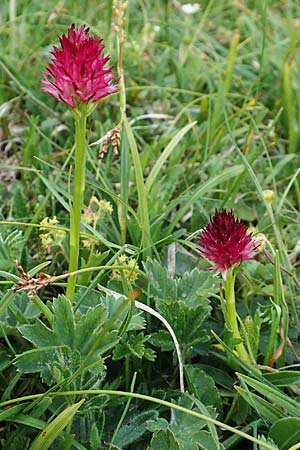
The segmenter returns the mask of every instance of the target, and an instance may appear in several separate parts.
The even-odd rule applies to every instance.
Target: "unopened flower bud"
[[[266,236],[262,233],[255,234],[252,238],[254,242],[254,248],[257,253],[258,253],[264,250],[266,241],[267,240]]]
[[[270,190],[264,190],[263,192],[264,196],[264,200],[265,199],[267,203],[271,203],[273,202],[275,198],[275,194],[274,191]]]

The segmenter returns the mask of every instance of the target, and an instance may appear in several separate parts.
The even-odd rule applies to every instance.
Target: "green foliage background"
[[[41,302],[29,300],[25,292],[15,293],[9,289],[21,279],[13,261],[20,261],[25,271],[34,275],[42,270],[56,277],[67,271],[68,239],[48,250],[41,246],[39,231],[41,220],[56,216],[60,224],[52,230],[68,232],[69,196],[72,174],[74,131],[71,115],[63,105],[40,91],[40,80],[51,50],[72,23],[89,26],[92,33],[103,38],[114,67],[118,60],[113,1],[5,1],[0,4],[0,259],[1,293],[0,304],[1,446],[6,449],[79,449],[194,450],[263,448],[296,449],[300,441],[299,428],[299,248],[300,195],[299,182],[299,139],[300,135],[299,58],[300,6],[296,0],[199,0],[200,10],[187,15],[180,0],[130,0],[127,5],[123,59],[126,94],[126,117],[118,156],[110,148],[103,158],[98,157],[101,145],[87,147],[87,184],[84,201],[86,209],[92,196],[110,201],[114,209],[94,226],[82,225],[83,238],[95,239],[81,251],[81,267],[88,270],[80,276],[74,309],[65,297],[65,279],[38,291]],[[266,252],[241,266],[237,278],[237,309],[259,370],[245,366],[234,353],[231,335],[224,327],[220,302],[220,277],[206,270],[208,265],[197,249],[197,231],[206,225],[216,208],[233,209],[237,217],[267,237]],[[88,121],[88,143],[96,142],[120,122],[119,95],[114,95],[99,104]],[[133,306],[132,291],[138,301],[162,315],[172,327],[181,348],[184,369],[185,393],[180,392],[178,359],[171,336],[158,318]],[[118,257],[124,253],[131,262],[132,277],[118,266]],[[110,394],[102,391],[135,391],[141,398]],[[273,203],[266,201],[265,190],[274,191]],[[144,395],[159,400],[151,404]],[[268,362],[276,355],[272,369]],[[119,277],[113,275],[117,265]]]

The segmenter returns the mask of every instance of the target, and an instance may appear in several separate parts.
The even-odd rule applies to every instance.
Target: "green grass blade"
[[[299,167],[292,177],[285,190],[281,197],[277,207],[276,210],[276,215],[277,217],[280,213],[284,203],[286,200],[288,194],[292,186],[297,179],[300,172],[300,168]]]
[[[85,400],[83,398],[81,401],[72,405],[68,407],[63,411],[51,422],[47,426],[32,444],[29,450],[48,450],[52,444],[55,440],[61,433],[71,422],[75,414]]]
[[[257,395],[253,393],[238,386],[235,386],[235,388],[239,394],[246,402],[256,410],[259,415],[272,424],[273,423],[282,418],[285,417],[283,412],[281,411],[269,402]]]
[[[129,191],[129,176],[130,172],[129,167],[129,154],[128,141],[126,133],[122,133],[121,159],[120,170],[120,192],[121,204],[117,206],[119,209],[118,213],[121,232],[121,245],[124,245],[126,243],[127,225],[127,220]]]
[[[145,188],[147,193],[149,192],[153,184],[163,165],[176,146],[181,140],[184,136],[197,122],[195,121],[187,125],[176,134],[167,146],[158,159],[151,170],[148,176],[145,184]]]
[[[277,389],[265,384],[258,381],[245,375],[237,374],[239,379],[243,384],[251,387],[268,399],[272,402],[272,404],[282,408],[291,416],[300,417],[300,412],[299,403],[294,400],[287,395]]]
[[[113,0],[107,0],[106,9],[107,16],[106,21],[107,35],[109,35],[111,29],[112,23],[113,4]]]
[[[151,249],[150,226],[148,208],[147,197],[144,183],[142,167],[135,139],[133,133],[126,116],[123,112],[122,115],[124,123],[133,160],[135,174],[137,187],[139,207],[138,205],[138,215],[140,222],[142,230],[142,246],[144,250],[145,248],[144,255],[145,257],[151,255]]]
[[[208,428],[211,436],[214,442],[215,446],[216,449],[219,450],[221,449],[217,432],[215,424],[211,423],[208,422],[207,425]],[[191,398],[195,403],[199,410],[203,415],[210,416],[209,412],[205,405],[198,399],[193,396],[190,396]]]
[[[112,395],[117,396],[130,397],[142,400],[147,401],[179,411],[206,421],[232,433],[259,445],[263,448],[270,450],[276,450],[276,447],[264,441],[246,433],[225,423],[198,412],[158,398],[132,392],[109,390],[79,390],[77,391],[67,391],[51,393],[47,394],[50,396],[61,397],[79,395]],[[42,397],[45,394],[35,394],[12,399],[0,403],[0,407],[1,407],[18,402]],[[30,450],[42,450],[37,448],[34,449],[30,448]]]
[[[227,181],[231,178],[233,178],[241,174],[244,168],[240,165],[237,165],[225,170],[221,174],[216,176],[208,181],[204,184],[200,185],[198,189],[196,189],[189,200],[182,206],[178,210],[168,228],[166,234],[171,234],[176,225],[197,200],[203,195],[220,184]]]
[[[280,257],[279,252],[280,251],[276,250],[274,261],[275,262],[274,267],[274,300],[277,305],[280,305],[282,313],[281,320],[281,324],[283,336],[283,341],[284,339],[283,345],[282,352],[277,362],[280,367],[284,366],[285,362],[286,352],[286,342],[288,337],[289,317],[289,312],[287,304],[285,300],[284,290],[282,280],[280,269]]]
[[[15,295],[15,293],[11,291],[7,291],[5,295],[4,294],[0,302],[0,317],[3,315],[6,309],[9,305],[13,299]]]

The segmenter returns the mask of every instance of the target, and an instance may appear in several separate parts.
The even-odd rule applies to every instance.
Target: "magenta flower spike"
[[[110,56],[103,56],[104,46],[101,39],[90,36],[89,29],[84,26],[76,28],[73,23],[68,30],[67,35],[63,34],[60,39],[61,48],[55,47],[52,52],[52,59],[49,63],[41,81],[43,91],[48,93],[58,100],[66,104],[70,109],[75,122],[75,137],[73,197],[70,210],[70,226],[69,243],[70,248],[68,273],[70,273],[68,280],[66,294],[70,301],[73,302],[76,288],[76,274],[79,265],[81,216],[84,197],[86,170],[86,131],[87,117],[94,109],[99,100],[118,91],[118,87],[113,81],[115,75],[112,71],[112,66],[106,66]]]
[[[202,231],[199,240],[199,247],[203,256],[215,264],[212,268],[221,272],[224,279],[226,281],[227,270],[236,264],[246,260],[251,260],[256,253],[255,248],[255,244],[251,234],[247,234],[247,227],[240,222],[240,220],[236,219],[232,211],[228,212],[224,209],[221,212],[216,211],[210,222]]]
[[[105,66],[109,59],[109,56],[103,56],[104,45],[102,43],[102,39],[93,37],[89,35],[89,28],[82,26],[77,29],[73,23],[68,30],[67,37],[64,33],[60,39],[61,49],[55,46],[52,52],[53,57],[46,70],[43,74],[46,77],[40,82],[43,84],[42,91],[47,92],[58,100],[65,103],[73,109],[78,108],[81,102],[86,103],[90,102],[94,104],[103,98],[118,91],[118,86],[112,82],[115,75],[112,71],[112,66]]]

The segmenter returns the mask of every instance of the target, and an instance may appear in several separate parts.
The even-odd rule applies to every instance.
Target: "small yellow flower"
[[[120,266],[124,267],[122,269],[118,268],[113,269],[112,272],[112,277],[113,279],[121,281],[124,276],[130,283],[134,283],[138,275],[137,271],[139,268],[137,261],[135,258],[128,258],[125,254],[121,254],[116,260],[113,265],[114,266]]]
[[[105,200],[100,200],[99,203],[99,207],[100,211],[107,213],[112,214],[113,210],[113,208],[110,202]]]
[[[52,246],[61,246],[66,234],[66,232],[57,228],[52,229],[48,227],[55,227],[59,222],[55,216],[52,218],[45,217],[40,223],[41,226],[39,232],[42,247],[46,248],[49,254]]]
[[[107,214],[112,214],[113,210],[113,208],[110,202],[105,200],[99,200],[96,196],[92,196],[89,203],[88,207],[85,211],[82,218],[84,222],[88,224],[92,224],[95,226],[99,220],[103,219]]]
[[[90,248],[92,246],[97,244],[99,242],[95,239],[91,238],[86,238],[88,239],[82,239],[82,243],[84,248]]]

